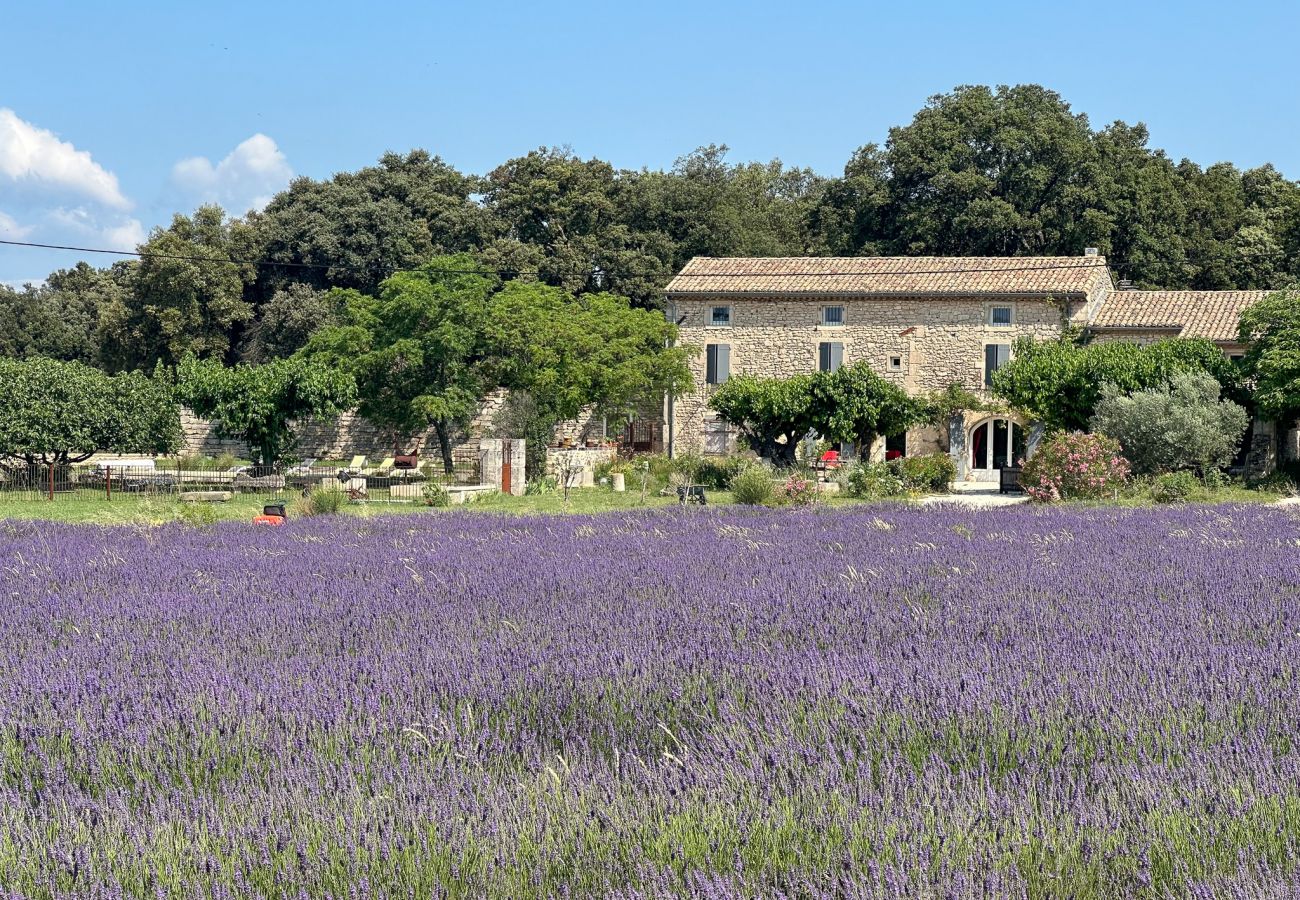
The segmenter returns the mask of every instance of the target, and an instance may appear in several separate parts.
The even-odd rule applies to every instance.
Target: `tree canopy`
[[[445,468],[451,472],[455,430],[468,424],[492,384],[486,341],[489,298],[498,285],[494,278],[464,272],[473,261],[464,255],[439,258],[415,270],[399,272],[383,281],[377,298],[354,291],[346,292],[341,323],[316,331],[303,352],[308,358],[325,361],[356,377],[361,415],[390,431],[395,443],[406,442],[432,426],[436,429]]]
[[[1290,423],[1300,417],[1300,287],[1294,287],[1271,295],[1245,310],[1240,317],[1240,340],[1249,345],[1244,361],[1246,370],[1253,382],[1255,402],[1260,411],[1278,421]]]
[[[1079,255],[1086,246],[1098,246],[1117,275],[1149,289],[1278,289],[1300,278],[1300,184],[1268,165],[1242,170],[1227,162],[1204,167],[1152,147],[1143,124],[1116,122],[1097,127],[1056,93],[1038,85],[974,86],[935,96],[881,142],[863,143],[833,178],[779,161],[734,161],[724,145],[708,145],[686,153],[668,170],[624,169],[559,148],[539,148],[479,174],[464,173],[424,150],[385,154],[376,164],[320,180],[297,178],[262,210],[231,221],[216,207],[202,208],[149,235],[143,260],[73,274],[22,292],[1,289],[0,342],[0,356],[75,359],[122,370],[174,364],[184,355],[261,363],[300,347],[312,329],[333,323],[321,293],[340,287],[376,297],[389,276],[417,269],[436,256],[464,253],[491,278],[536,281],[577,295],[611,293],[644,308],[658,308],[666,280],[694,255]],[[294,315],[300,302],[313,312]]]
[[[177,391],[179,398],[197,414],[212,419],[216,432],[223,437],[241,440],[248,444],[255,465],[273,466],[287,459],[294,449],[296,436],[292,427],[294,420],[331,418],[351,407],[356,399],[356,386],[352,377],[320,363],[302,358],[281,359],[259,366],[244,364],[227,367],[214,360],[200,360],[188,355],[179,365]]]
[[[136,373],[112,375],[81,363],[46,359],[16,360],[0,359],[0,459],[18,459],[29,465],[48,463],[64,464],[84,460],[95,452],[140,453],[171,453],[181,444],[179,410],[167,384]]]
[[[1086,430],[1107,385],[1124,394],[1159,386],[1181,372],[1206,372],[1222,385],[1226,397],[1242,404],[1248,401],[1240,369],[1212,342],[1199,339],[1167,339],[1143,346],[1125,341],[1082,344],[1068,337],[1044,342],[1025,337],[1016,343],[1012,359],[992,374],[992,391],[997,395],[1050,430]]]
[[[760,455],[782,465],[793,465],[798,441],[811,432],[829,440],[852,442],[865,452],[880,434],[896,434],[931,417],[930,405],[922,398],[910,397],[904,390],[874,373],[865,361],[830,372],[807,373],[786,378],[763,378],[742,374],[727,379],[709,399],[709,406],[738,431],[746,444]]]

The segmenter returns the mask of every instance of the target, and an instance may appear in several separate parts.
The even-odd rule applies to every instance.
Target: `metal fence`
[[[236,494],[283,495],[302,494],[316,487],[344,491],[355,500],[406,501],[422,499],[427,484],[434,483],[447,487],[480,483],[478,460],[458,457],[449,473],[441,461],[427,461],[405,468],[373,466],[351,469],[345,466],[311,465],[276,467],[237,466],[226,468],[173,461],[159,461],[137,464],[90,462],[75,464],[0,462],[0,501],[90,499],[117,500],[194,492],[221,491]]]

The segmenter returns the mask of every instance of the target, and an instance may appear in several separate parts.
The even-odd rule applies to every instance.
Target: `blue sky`
[[[223,2],[218,4],[4,0],[0,9],[0,237],[128,249],[150,228],[206,200],[219,200],[234,214],[262,201],[296,174],[320,177],[370,164],[384,151],[424,147],[464,170],[479,172],[541,145],[562,145],[627,168],[665,167],[697,145],[727,143],[733,160],[775,158],[836,175],[856,146],[885,140],[889,126],[905,123],[929,96],[966,83],[1040,83],[1058,91],[1097,126],[1119,119],[1147,122],[1154,145],[1204,164],[1227,160],[1246,168],[1271,161],[1290,178],[1300,178],[1300,69],[1292,60],[1300,6],[1285,2],[1052,4],[1043,2],[815,3],[447,3]],[[78,255],[0,247],[0,281],[21,282],[74,263]]]

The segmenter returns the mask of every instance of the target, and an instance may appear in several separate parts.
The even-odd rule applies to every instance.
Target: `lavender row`
[[[964,897],[1292,896],[1300,882],[1300,521],[1280,510],[1194,508],[1153,510],[861,508],[850,512],[745,510],[511,519],[461,513],[358,521],[323,518],[260,530],[237,524],[136,530],[0,523],[0,884],[15,896],[64,897]]]

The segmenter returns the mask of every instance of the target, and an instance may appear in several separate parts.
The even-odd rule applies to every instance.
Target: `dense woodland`
[[[0,355],[78,360],[116,372],[175,365],[187,354],[225,361],[263,362],[295,352],[318,329],[338,320],[342,287],[374,295],[385,278],[442,254],[469,253],[478,265],[509,278],[528,275],[575,293],[613,292],[653,308],[667,279],[693,255],[1077,255],[1087,246],[1099,247],[1118,274],[1143,287],[1229,289],[1281,287],[1300,278],[1300,186],[1269,166],[1243,171],[1226,162],[1203,168],[1149,146],[1146,128],[1119,122],[1097,129],[1053,91],[1032,85],[1006,88],[964,87],[934,98],[883,143],[860,147],[839,177],[827,178],[780,162],[731,163],[723,146],[705,146],[681,157],[670,171],[627,171],[559,149],[539,149],[480,176],[461,172],[424,150],[386,154],[376,165],[321,181],[299,177],[264,209],[233,220],[217,207],[204,207],[154,231],[140,250],[148,256],[99,269],[83,264],[51,274],[45,284],[17,291],[0,287]]]

